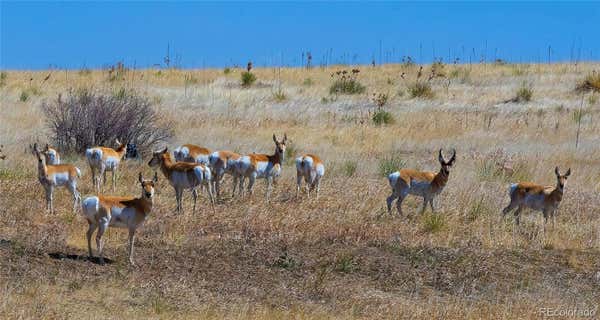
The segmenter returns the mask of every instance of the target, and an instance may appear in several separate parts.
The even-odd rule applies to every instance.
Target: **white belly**
[[[65,173],[56,173],[50,176],[49,179],[54,185],[59,186],[64,186],[68,184],[69,182],[69,173],[67,172],[63,172]]]
[[[430,182],[412,180],[409,188],[408,193],[413,195],[424,196],[429,192],[430,188]]]
[[[108,157],[105,159],[105,163],[106,171],[111,171],[115,169],[119,164],[119,159],[118,159],[115,157]]]
[[[544,200],[545,198],[543,194],[537,194],[535,195],[527,195],[524,199],[524,205],[529,208],[534,210],[541,211],[544,209]]]
[[[196,186],[197,182],[188,178],[188,174],[184,172],[179,172],[175,171],[171,173],[170,181],[171,185],[175,187],[180,187],[186,189],[188,189]]]
[[[129,208],[111,207],[111,219],[109,223],[109,227],[122,228],[128,228],[129,225],[133,226],[135,217],[135,209],[128,207]]]

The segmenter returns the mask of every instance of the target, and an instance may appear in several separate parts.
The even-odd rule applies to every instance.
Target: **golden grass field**
[[[600,93],[576,93],[576,83],[600,67],[599,63],[536,65],[445,65],[446,78],[433,80],[433,99],[410,98],[405,86],[415,78],[418,68],[395,65],[362,68],[358,79],[367,89],[366,94],[330,96],[331,73],[341,68],[260,68],[253,70],[259,80],[252,88],[239,86],[240,70],[145,70],[127,71],[123,79],[108,81],[107,71],[6,71],[0,91],[0,139],[6,159],[0,161],[0,318],[18,319],[63,318],[90,319],[103,318],[318,319],[322,318],[495,319],[542,319],[541,308],[599,308],[600,295]],[[45,213],[44,193],[37,179],[36,161],[26,148],[32,141],[51,142],[39,104],[71,89],[85,87],[111,94],[125,86],[149,97],[161,112],[176,125],[171,149],[182,143],[195,143],[215,150],[229,149],[242,153],[273,153],[272,134],[287,134],[289,155],[269,204],[264,199],[264,181],[259,180],[252,197],[230,199],[231,177],[227,177],[214,215],[203,192],[196,215],[192,215],[190,192],[185,193],[183,215],[176,214],[174,191],[160,173],[154,212],[138,233],[134,268],[128,265],[126,249],[127,231],[110,229],[105,236],[105,256],[113,262],[102,266],[69,255],[87,256],[85,233],[88,225],[79,213],[71,213],[71,197],[64,188],[55,192],[55,214]],[[409,196],[403,205],[405,216],[387,215],[385,200],[391,191],[381,167],[390,164],[438,172],[437,150],[458,151],[447,186],[435,202],[437,213],[419,214],[422,200]],[[509,203],[508,184],[522,179],[555,186],[554,166],[572,170],[556,222],[544,232],[541,212],[524,211],[520,227],[515,229],[512,216],[502,219],[501,209]],[[295,169],[290,158],[305,152],[315,153],[325,160],[326,171],[319,200],[295,197]],[[116,195],[140,195],[137,173],[153,174],[145,161],[125,161],[120,171]],[[390,100],[384,108],[393,114],[395,123],[378,127],[371,122],[373,92],[389,94]],[[63,155],[63,162],[75,163],[84,173],[78,186],[83,196],[93,194],[90,171],[83,155]],[[523,82],[531,84],[534,92],[531,102],[509,102]],[[509,159],[514,172],[508,173],[495,163]],[[580,142],[576,150],[575,139],[580,124]],[[584,116],[576,122],[580,109]],[[275,96],[281,90],[286,98]]]

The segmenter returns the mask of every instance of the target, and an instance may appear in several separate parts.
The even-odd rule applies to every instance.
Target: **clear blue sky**
[[[29,3],[0,1],[0,69],[79,68],[84,66],[96,68],[122,61],[130,66],[147,67],[162,62],[169,45],[172,62],[182,67],[219,67],[236,64],[243,65],[250,59],[257,65],[299,65],[302,60],[302,52],[311,51],[314,63],[361,63],[398,61],[406,54],[421,62],[431,61],[434,56],[452,60],[457,57],[463,61],[500,58],[515,62],[547,61],[550,44],[552,61],[565,60],[578,57],[582,60],[600,60],[600,3],[305,3],[225,3],[125,2],[95,3],[73,2],[64,3],[48,2]]]

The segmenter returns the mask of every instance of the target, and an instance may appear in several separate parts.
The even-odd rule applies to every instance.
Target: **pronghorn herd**
[[[112,171],[112,191],[116,185],[116,173],[120,163],[127,152],[127,144],[116,140],[117,148],[97,147],[86,149],[86,156],[92,175],[92,183],[97,195],[88,197],[82,201],[77,190],[77,180],[82,174],[74,165],[60,164],[60,155],[56,150],[47,145],[43,151],[38,150],[37,143],[30,147],[38,160],[38,178],[46,192],[47,210],[53,212],[53,192],[56,187],[64,186],[72,193],[75,211],[77,203],[81,202],[83,215],[89,224],[87,238],[89,255],[92,256],[91,237],[97,229],[96,242],[99,257],[103,262],[103,233],[110,227],[129,229],[129,261],[133,264],[133,249],[135,233],[152,211],[155,184],[158,180],[156,170],[152,180],[147,180],[139,173],[139,182],[143,192],[139,198],[112,196],[100,194],[101,187],[100,178],[106,183],[106,171]],[[232,197],[236,196],[236,187],[240,196],[244,196],[244,181],[249,180],[245,191],[251,195],[256,179],[266,179],[266,198],[269,202],[274,180],[281,175],[286,148],[287,134],[280,141],[273,133],[274,154],[240,154],[226,150],[212,152],[206,148],[187,143],[174,149],[173,157],[167,148],[154,152],[147,166],[160,170],[175,192],[178,214],[183,211],[182,201],[184,189],[192,192],[195,214],[198,188],[206,190],[213,212],[215,200],[221,193],[221,183],[226,173],[233,178]],[[398,214],[402,214],[401,203],[409,194],[424,198],[421,213],[429,205],[434,212],[434,200],[443,190],[448,183],[451,169],[456,159],[456,150],[448,160],[440,149],[438,153],[440,168],[437,173],[404,168],[388,175],[388,180],[392,190],[387,200],[387,210],[391,215],[392,205],[395,200]],[[566,181],[571,172],[570,168],[562,176],[557,166],[555,172],[557,179],[557,186],[544,186],[528,182],[521,182],[510,185],[510,204],[502,211],[504,216],[515,208],[515,220],[518,225],[520,213],[524,207],[543,212],[544,226],[549,216],[554,217],[563,196]],[[318,200],[321,180],[325,173],[325,164],[316,154],[303,154],[295,159],[296,173],[296,197],[299,196],[304,179],[307,196],[313,191]]]

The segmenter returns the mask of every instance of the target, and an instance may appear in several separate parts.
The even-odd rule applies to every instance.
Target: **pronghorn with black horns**
[[[237,161],[237,171],[240,180],[239,183],[240,195],[243,195],[243,191],[244,178],[248,178],[249,182],[248,183],[247,191],[252,195],[252,189],[256,179],[264,178],[267,182],[266,198],[269,200],[274,178],[278,177],[281,173],[282,168],[281,168],[286,148],[287,135],[285,133],[282,141],[278,141],[274,133],[273,136],[273,141],[275,144],[275,151],[273,155],[261,154],[257,154],[255,153],[243,156]]]
[[[195,214],[197,197],[197,187],[206,187],[213,212],[215,211],[214,206],[214,201],[212,189],[212,175],[209,167],[200,163],[178,162],[173,161],[167,147],[163,151],[154,152],[152,158],[148,164],[151,168],[159,167],[162,172],[174,189],[177,203],[177,212],[181,213],[183,209],[182,206],[183,191],[186,189],[191,189],[194,203],[193,211]]]
[[[53,201],[53,197],[54,189],[58,187],[66,187],[73,196],[73,211],[76,210],[78,202],[81,200],[79,192],[77,190],[77,180],[81,175],[81,171],[76,167],[72,165],[66,164],[50,165],[46,164],[47,155],[45,151],[39,151],[36,143],[33,146],[34,153],[38,161],[38,179],[45,191],[47,205],[45,209],[52,213],[54,212]]]
[[[557,179],[557,186],[544,186],[529,182],[512,183],[510,187],[509,192],[511,201],[509,205],[502,210],[504,216],[517,207],[514,213],[516,225],[520,224],[520,214],[523,208],[529,208],[533,210],[542,212],[544,219],[544,227],[547,222],[549,216],[552,216],[554,225],[555,219],[555,215],[559,205],[562,200],[567,179],[571,173],[570,167],[563,176],[561,175],[557,166],[554,171]]]
[[[446,161],[440,148],[438,158],[441,166],[438,173],[419,171],[411,169],[402,169],[393,173],[388,176],[389,183],[392,188],[392,193],[387,199],[387,203],[388,213],[391,213],[391,207],[394,200],[397,199],[396,207],[397,205],[398,214],[402,214],[401,204],[407,195],[415,195],[423,198],[423,205],[421,213],[424,212],[428,203],[430,204],[432,211],[434,211],[433,202],[434,198],[444,189],[448,181],[450,168],[456,159],[456,151],[453,149],[453,154],[450,160]]]
[[[127,143],[122,143],[116,138],[117,149],[105,147],[94,147],[86,150],[86,155],[92,174],[92,182],[95,187],[97,192],[100,192],[101,177],[103,177],[103,183],[106,184],[106,171],[112,171],[112,191],[114,192],[116,185],[116,172],[121,161],[127,152]]]
[[[89,257],[92,258],[91,237],[97,228],[96,243],[100,263],[104,264],[103,253],[104,242],[101,237],[109,227],[122,228],[127,228],[129,232],[129,263],[134,266],[133,253],[135,234],[136,230],[143,224],[152,211],[155,188],[155,184],[158,180],[156,172],[152,180],[144,180],[140,171],[138,180],[142,189],[141,196],[137,198],[131,197],[101,196],[101,195],[87,197],[82,203],[82,212],[89,225],[86,235],[88,247]]]

